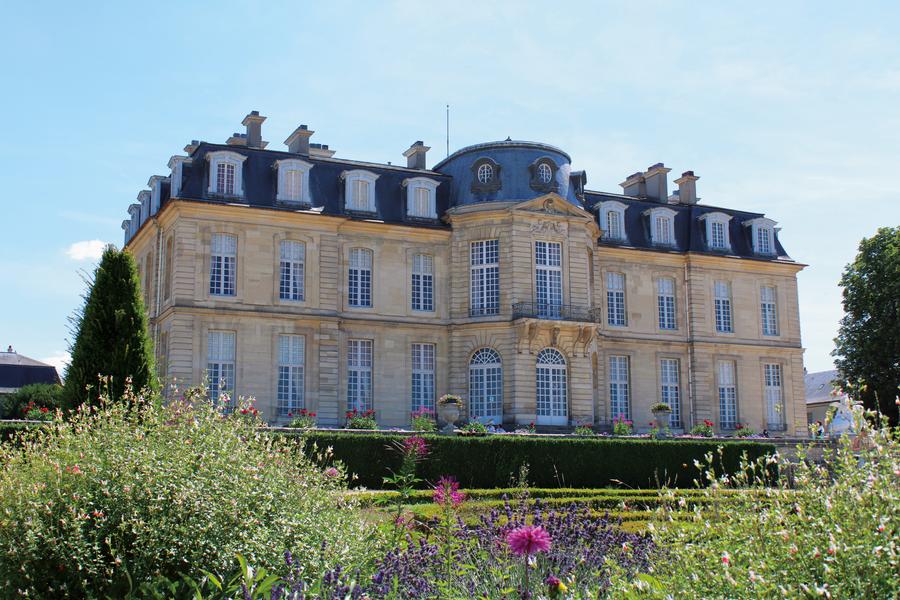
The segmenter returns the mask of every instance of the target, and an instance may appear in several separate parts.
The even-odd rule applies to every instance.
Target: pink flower
[[[726,566],[730,565],[730,558],[727,553],[723,555],[721,559],[722,563],[726,565]]]
[[[442,477],[437,483],[433,492],[433,498],[434,502],[442,506],[449,504],[455,507],[460,505],[465,500],[465,494],[459,491],[459,483],[451,477]]]
[[[334,467],[330,467],[324,471],[325,476],[331,478],[336,478],[340,476],[340,473],[338,469]]]
[[[405,439],[403,445],[404,454],[412,454],[420,458],[426,456],[428,452],[427,445],[424,439],[418,436],[414,436]]]
[[[547,552],[551,544],[551,539],[546,530],[539,526],[524,526],[509,532],[506,537],[507,542],[512,552],[518,556],[535,554],[539,552]]]

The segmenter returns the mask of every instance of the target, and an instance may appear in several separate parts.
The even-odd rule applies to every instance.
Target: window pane
[[[470,313],[476,316],[497,314],[499,310],[499,240],[487,240],[485,241],[473,242],[470,246],[470,261],[471,265],[470,284]]]
[[[720,419],[720,426],[724,429],[732,429],[736,427],[737,421],[736,387],[735,376],[735,366],[733,361],[720,361],[718,367],[718,384]]]
[[[348,302],[350,306],[359,307],[372,307],[372,253],[368,249],[351,249],[350,258],[350,267],[348,271]]]
[[[287,241],[282,241],[280,245],[280,298],[285,300],[302,301],[304,296],[305,245],[301,242]]]
[[[657,280],[659,328],[664,329],[672,330],[676,329],[675,296],[674,288],[675,286],[674,279],[668,278],[661,278]]]
[[[211,239],[210,281],[209,288],[209,293],[213,295],[235,295],[236,249],[237,240],[236,236],[221,234],[214,234]]]
[[[288,416],[304,407],[304,372],[305,338],[299,335],[279,335],[279,357],[277,391],[277,407],[279,416]]]
[[[625,304],[624,274],[611,272],[607,274],[607,310],[608,324],[615,326],[626,326]]]
[[[612,419],[621,418],[630,419],[629,378],[629,361],[627,356],[610,356],[609,361],[610,411]]]
[[[661,359],[660,364],[660,381],[661,385],[660,396],[660,401],[670,406],[672,410],[670,414],[670,427],[681,427],[680,387],[679,382],[679,361],[676,359]]]

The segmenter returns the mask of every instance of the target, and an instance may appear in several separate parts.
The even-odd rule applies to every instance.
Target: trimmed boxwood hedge
[[[522,465],[528,465],[528,483],[536,487],[598,488],[611,487],[655,488],[665,484],[671,487],[692,487],[700,473],[694,464],[695,459],[703,462],[705,455],[722,447],[722,460],[719,469],[732,473],[738,468],[741,455],[745,453],[751,460],[775,452],[774,444],[755,441],[648,440],[502,435],[472,437],[425,435],[430,453],[418,469],[419,476],[430,483],[445,475],[452,475],[466,488],[500,488],[512,485]],[[353,484],[373,489],[383,488],[383,478],[399,468],[401,458],[394,445],[407,436],[378,433],[361,434],[318,430],[300,434],[309,447],[314,443],[320,448],[332,447],[334,459],[341,461],[356,478]]]

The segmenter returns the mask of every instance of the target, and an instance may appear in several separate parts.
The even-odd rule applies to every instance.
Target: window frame
[[[621,202],[611,200],[598,203],[598,212],[600,216],[600,223],[603,234],[600,240],[605,241],[621,243],[627,243],[628,239],[625,223],[625,212],[628,206]],[[617,218],[616,221],[619,227],[619,232],[618,236],[613,236],[610,230],[610,213],[615,214]]]
[[[209,270],[209,285],[207,289],[209,296],[221,298],[237,296],[237,262],[239,242],[237,235],[232,233],[217,232],[210,235],[209,250],[210,263]],[[222,240],[229,239],[234,241],[232,250],[227,248],[216,251],[216,239]],[[217,267],[217,257],[221,259],[221,263]]]
[[[469,289],[469,310],[470,316],[491,316],[500,314],[500,255],[499,238],[470,241],[469,246],[470,284]],[[490,257],[496,257],[496,261],[488,262]],[[476,254],[476,248],[481,249]]]
[[[784,387],[784,367],[781,362],[773,361],[766,361],[762,363],[763,371],[763,396],[765,403],[765,410],[767,429],[778,431],[785,431],[787,421]],[[778,421],[773,422],[771,418],[775,412]],[[781,409],[772,406],[773,399]],[[777,380],[777,383],[769,383]]]
[[[680,370],[681,364],[680,358],[663,356],[658,359],[659,386],[659,401],[668,405],[671,409],[668,426],[674,429],[679,429],[683,427],[682,413],[681,374]]]
[[[503,419],[503,403],[504,387],[502,358],[499,352],[491,347],[482,347],[475,350],[470,357],[468,364],[469,416],[483,423],[501,424]],[[491,407],[499,411],[495,413],[487,413]],[[478,414],[477,408],[484,408],[484,414]],[[491,397],[495,398],[494,402],[488,403]],[[489,394],[493,391],[494,395]]]
[[[703,214],[699,218],[705,225],[707,250],[714,251],[722,251],[727,252],[731,251],[730,228],[730,222],[733,216],[720,212],[712,212]],[[715,225],[721,225],[723,236],[722,245],[715,244]]]
[[[277,160],[274,165],[277,172],[277,184],[276,201],[293,204],[310,206],[312,204],[310,196],[310,172],[314,165],[311,163],[298,159],[291,159]],[[300,184],[296,194],[289,194],[288,183],[288,176],[292,173],[298,173],[300,178]]]
[[[775,257],[777,253],[776,246],[776,233],[780,229],[776,227],[777,223],[774,220],[763,217],[759,217],[745,222],[744,225],[750,228],[751,245],[754,253],[759,256],[770,257]],[[763,235],[769,248],[762,248],[760,242],[760,235]]]
[[[725,280],[714,280],[713,283],[714,292],[713,294],[714,326],[716,334],[734,334],[734,314],[732,282]],[[724,296],[719,293],[720,289],[724,289],[726,293]],[[725,327],[726,323],[727,316],[727,327]]]
[[[376,182],[379,177],[379,175],[369,171],[360,169],[342,171],[341,177],[344,181],[344,209],[349,212],[366,213],[377,214],[376,197]],[[366,203],[363,207],[355,205],[355,192],[358,182],[364,182],[367,184],[366,193]]]
[[[224,393],[230,393],[228,404],[221,406],[226,413],[233,411],[236,395],[236,331],[223,329],[208,329],[207,334],[207,365],[206,369],[208,398],[218,407],[220,396]],[[224,380],[225,384],[213,382],[212,370],[216,372],[216,380],[220,382]],[[224,343],[230,339],[230,348]],[[221,341],[214,344],[216,337]],[[224,375],[220,374],[225,371]]]
[[[618,271],[606,271],[604,285],[606,289],[606,301],[607,325],[611,327],[628,327],[627,309],[626,278],[625,273]],[[621,283],[621,287],[613,287],[613,278],[617,278]]]
[[[760,286],[759,293],[761,329],[762,335],[768,337],[776,337],[780,335],[780,330],[778,318],[777,286],[766,284]],[[767,298],[767,291],[771,291],[771,297]]]
[[[279,252],[279,275],[278,298],[280,302],[305,302],[306,242],[292,239],[281,239],[278,244]],[[285,246],[288,245],[292,250],[286,258]],[[295,252],[299,248],[299,253]],[[285,295],[286,288],[288,293]]]
[[[244,198],[242,166],[247,157],[236,152],[226,150],[207,152],[206,158],[209,163],[209,178],[207,191],[208,195],[229,198]],[[231,165],[234,169],[234,173],[233,192],[229,194],[219,189],[218,180],[218,173],[219,165]]]
[[[631,419],[630,359],[630,355],[610,354],[607,360],[610,422],[620,416],[627,420]],[[613,364],[620,361],[624,361],[624,377],[621,377],[622,366]],[[620,405],[624,399],[624,413]]]
[[[731,430],[735,429],[739,421],[737,371],[737,361],[729,358],[717,359],[716,372],[717,394],[719,402],[719,427],[723,430]],[[731,370],[729,378],[723,374],[723,368],[727,364]]]
[[[678,327],[677,320],[677,283],[675,277],[664,275],[656,278],[658,318],[658,329],[662,331],[677,331]],[[662,289],[663,281],[671,283],[671,291],[669,292]]]
[[[678,213],[672,209],[664,207],[655,207],[644,211],[644,214],[649,217],[651,242],[654,246],[669,247],[677,247],[677,242],[675,232],[675,219]],[[660,232],[660,225],[664,226],[664,234]]]
[[[415,312],[428,312],[433,313],[435,309],[434,302],[434,255],[422,252],[417,252],[412,255],[412,264],[410,286],[410,309]]]
[[[561,308],[564,302],[563,267],[563,246],[561,242],[544,240],[535,240],[533,244],[534,296],[534,301],[541,316],[551,318],[561,318]]]
[[[281,418],[288,417],[305,407],[305,371],[306,349],[306,337],[301,334],[279,333],[277,337],[277,344],[278,360],[276,376],[276,415]],[[298,358],[295,360],[295,353],[294,342],[299,342]],[[285,360],[285,341],[288,345],[287,350],[287,360]]]
[[[347,342],[347,394],[346,398],[348,411],[355,410],[361,411],[374,410],[373,390],[374,384],[374,339],[350,338]]]
[[[436,368],[436,359],[437,349],[435,343],[412,342],[410,346],[411,374],[411,411],[423,409],[435,410]]]
[[[402,184],[406,189],[407,200],[406,205],[406,213],[408,217],[423,219],[437,219],[436,194],[440,182],[430,178],[424,177],[415,177],[402,180]],[[416,210],[419,200],[419,196],[420,192],[424,192],[427,196],[426,201],[427,205],[423,215],[419,213],[423,211]]]
[[[374,305],[373,281],[374,269],[374,250],[363,247],[354,247],[349,249],[347,274],[348,272],[347,303],[348,307],[356,309],[371,309]],[[367,256],[368,265],[360,264],[354,265],[354,256],[363,256]]]

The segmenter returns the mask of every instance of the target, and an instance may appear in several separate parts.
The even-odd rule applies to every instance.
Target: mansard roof
[[[763,214],[712,206],[695,204],[691,205],[659,202],[644,198],[589,190],[584,192],[584,207],[593,212],[601,229],[606,229],[597,205],[610,200],[625,204],[625,242],[600,239],[602,245],[629,247],[662,251],[707,253],[713,255],[725,255],[766,260],[791,260],[775,234],[774,236],[775,252],[774,256],[761,256],[754,253],[750,236],[749,221],[763,217]],[[645,211],[661,207],[675,211],[674,224],[675,244],[670,248],[661,248],[653,244],[650,237],[649,219],[645,215]],[[700,217],[711,213],[723,213],[731,217],[728,225],[731,248],[728,252],[710,250],[707,246],[704,220]]]

